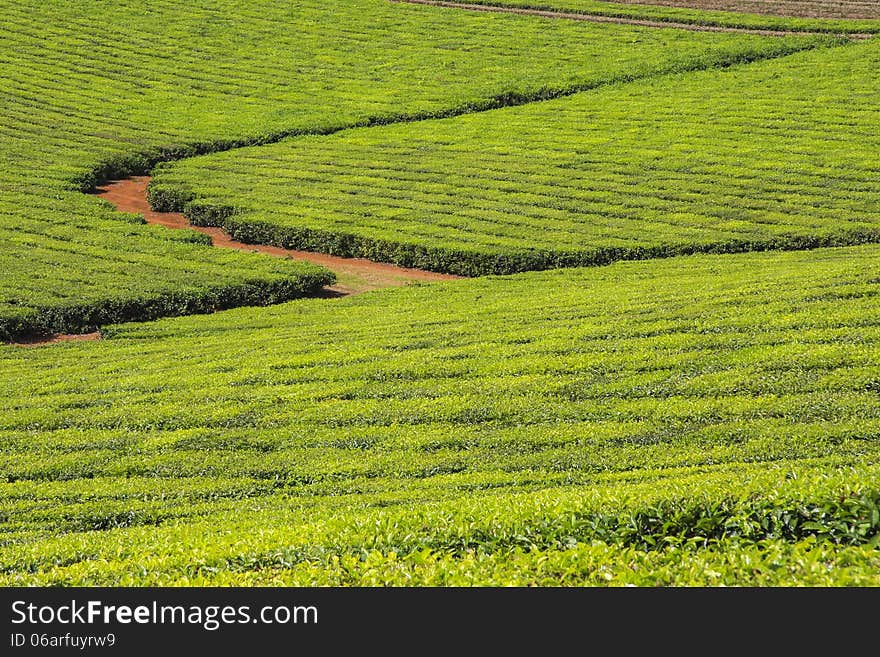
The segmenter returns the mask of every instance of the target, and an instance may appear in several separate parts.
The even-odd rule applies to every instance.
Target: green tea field
[[[359,0],[289,2],[23,0],[0,12],[0,586],[879,586],[880,576],[880,64],[880,13],[855,2],[733,0],[644,3],[559,0],[450,3]]]
[[[880,32],[880,5],[869,0],[467,0],[463,2],[444,3],[431,0],[397,0],[403,2],[424,2],[428,4],[440,4],[480,6],[491,9],[541,11],[575,14],[597,20],[614,19],[627,22],[634,21],[697,27],[767,30],[790,32],[805,31],[872,34]]]
[[[332,136],[287,139],[275,144],[188,159],[158,168],[150,189],[154,205],[183,210],[197,223],[220,225],[249,240],[364,257],[466,275],[515,272],[702,251],[721,252],[855,243],[880,239],[880,190],[875,183],[880,175],[880,102],[880,42],[870,41],[844,49],[821,49],[741,68],[666,76],[524,106],[445,119],[345,131]],[[840,76],[824,74],[832,64]]]

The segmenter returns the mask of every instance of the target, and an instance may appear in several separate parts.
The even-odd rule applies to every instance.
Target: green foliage
[[[465,275],[502,274],[520,271],[603,264],[620,259],[641,259],[699,252],[725,253],[751,250],[812,248],[878,241],[880,190],[876,184],[876,154],[880,149],[879,43],[871,42],[834,49],[821,49],[747,66],[650,79],[547,102],[441,120],[348,131],[332,136],[289,139],[277,144],[193,158],[159,167],[150,189],[154,204],[184,211],[198,225],[221,225],[242,240],[365,258]]]
[[[109,326],[101,342],[59,344],[32,351],[0,345],[0,584],[300,584],[877,585],[880,511],[879,247],[863,246],[803,252],[684,257],[417,286],[329,301],[310,299],[191,318]],[[368,0],[236,3],[226,0],[151,3],[23,0],[0,10],[0,340],[25,333],[82,330],[109,322],[281,302],[313,291],[333,278],[318,267],[209,248],[200,233],[160,230],[83,193],[107,178],[145,172],[159,163],[226,150],[230,152],[162,165],[150,195],[155,206],[186,209],[199,223],[222,223],[243,240],[282,242],[465,273],[506,272],[698,251],[812,247],[876,239],[876,45],[830,47],[839,40],[694,33],[475,13]],[[777,62],[737,66],[810,49]]]
[[[865,246],[800,252],[687,257],[467,280],[376,292],[334,301],[302,300],[271,307],[112,327],[102,343],[63,344],[39,350],[0,349],[4,411],[0,417],[0,582],[7,584],[453,584],[877,584],[877,547],[880,534],[880,407],[878,403],[880,247]]]
[[[243,305],[265,305],[313,295],[335,281],[335,275],[323,268],[309,263],[242,256],[235,252],[222,251],[205,245],[200,234],[187,231],[173,239],[160,235],[141,234],[141,244],[151,248],[151,252],[131,250],[127,235],[114,226],[103,232],[92,221],[86,232],[90,242],[106,236],[102,243],[88,244],[78,234],[76,253],[66,250],[70,243],[57,240],[33,245],[31,253],[37,258],[42,254],[50,255],[71,268],[60,280],[72,283],[68,294],[59,298],[52,286],[38,286],[29,279],[35,275],[50,277],[56,272],[45,263],[20,263],[6,272],[8,284],[16,284],[15,289],[0,297],[0,305],[7,309],[0,317],[0,341],[10,341],[35,335],[88,332],[107,324],[136,320],[141,321],[165,316],[212,312]],[[102,260],[100,270],[93,269],[93,263],[82,263],[91,254]],[[120,277],[132,277],[123,292],[114,289]],[[78,274],[73,273],[80,262],[88,269]],[[168,280],[178,280],[175,289],[169,289]],[[75,296],[77,281],[82,287],[81,293]],[[87,272],[91,279],[78,281]]]
[[[240,303],[269,302],[285,284],[297,288],[302,269],[248,253],[219,254],[157,228],[146,227],[109,210],[102,201],[79,194],[110,178],[145,172],[160,161],[281,139],[285,135],[330,133],[349,126],[446,115],[561,95],[611,82],[786,53],[818,43],[805,38],[774,41],[731,35],[659,35],[631,27],[605,28],[566,23],[549,25],[522,17],[484,16],[370,0],[303,0],[297,3],[208,1],[115,2],[22,0],[0,8],[0,246],[0,341],[25,332],[81,330],[95,323],[211,309]]]
[[[653,4],[648,0],[644,4],[596,0],[467,0],[472,4],[477,4],[579,13],[600,16],[713,26],[766,30],[827,32],[832,33],[880,33],[880,23],[878,19],[819,18],[797,17],[799,8],[796,3],[788,2],[784,4],[792,16],[780,16],[771,14],[783,13],[778,3],[771,0],[761,0],[761,3],[752,2],[750,6],[755,13],[749,13],[665,6],[660,3]],[[845,10],[846,6],[832,0],[828,0],[825,5],[829,13]],[[856,10],[871,11],[866,5],[853,3]],[[807,13],[812,8],[806,7]],[[874,9],[874,17],[878,15]]]

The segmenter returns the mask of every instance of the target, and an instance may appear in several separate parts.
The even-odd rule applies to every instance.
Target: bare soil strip
[[[182,213],[156,212],[150,208],[146,194],[150,176],[138,176],[118,181],[112,181],[97,189],[97,195],[113,204],[119,211],[142,214],[148,223],[174,229],[191,229],[210,236],[215,247],[262,253],[315,263],[324,266],[337,274],[338,283],[324,288],[321,297],[332,298],[362,293],[382,288],[403,286],[415,282],[426,282],[458,279],[458,276],[408,268],[356,258],[344,258],[319,253],[291,250],[273,246],[242,243],[234,240],[223,229],[192,226]],[[100,331],[86,334],[63,334],[9,343],[14,346],[33,347],[70,341],[100,340]]]
[[[63,342],[78,341],[92,341],[101,339],[101,335],[99,331],[82,334],[61,334],[48,337],[42,337],[22,340],[18,342],[8,343],[12,346],[25,347],[36,347]]]
[[[730,27],[639,19],[635,19],[578,13],[511,7],[453,2],[442,0],[390,0],[391,2],[432,6],[472,11],[495,13],[507,13],[546,18],[561,19],[599,23],[608,23],[657,28],[670,28],[701,32],[723,32],[770,36],[819,35],[829,34],[824,32],[771,30]],[[874,34],[862,34],[849,33],[840,35],[853,39],[871,39]]]
[[[337,273],[338,281],[335,285],[325,287],[323,296],[328,298],[351,295],[388,287],[402,286],[413,282],[448,280],[460,278],[456,276],[403,267],[356,258],[344,258],[318,253],[292,250],[274,246],[247,244],[233,240],[223,229],[193,226],[181,213],[155,212],[149,205],[146,194],[150,176],[136,176],[129,178],[110,182],[97,189],[97,194],[114,205],[119,211],[142,214],[148,223],[175,229],[187,228],[209,235],[215,247],[262,253],[320,264]],[[631,25],[659,28],[671,28],[704,32],[729,32],[773,36],[824,33],[751,29],[635,19],[557,11],[475,4],[440,0],[389,0],[393,2],[423,5],[482,12],[516,14],[546,18]],[[32,347],[71,341],[100,340],[100,331],[83,334],[62,334],[9,343],[14,346]],[[636,3],[718,9],[734,0],[621,0],[625,5]],[[852,10],[845,17],[862,17],[853,15],[865,4],[874,11],[873,3],[849,2]],[[873,34],[845,34],[848,38],[859,39],[873,38]],[[821,12],[814,9],[808,16],[821,16]],[[759,4],[763,0],[751,0]]]
[[[262,253],[315,263],[324,266],[337,274],[339,280],[335,285],[324,288],[328,296],[340,296],[356,294],[387,287],[402,286],[412,282],[450,280],[460,278],[456,276],[403,267],[356,258],[344,258],[320,253],[292,250],[274,246],[242,243],[233,239],[222,229],[192,226],[182,213],[158,212],[151,209],[147,200],[147,188],[150,176],[137,176],[109,183],[97,189],[98,196],[112,203],[119,211],[142,214],[148,223],[175,229],[188,228],[210,236],[215,247]]]
[[[829,19],[880,19],[880,4],[875,0],[613,0],[614,3],[651,5],[682,8],[688,8],[791,17]]]

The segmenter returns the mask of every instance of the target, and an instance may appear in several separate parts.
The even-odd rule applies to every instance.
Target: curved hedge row
[[[880,66],[880,40],[831,49],[819,49],[739,68],[705,71],[610,86],[561,99],[452,118],[344,131],[331,136],[289,139],[278,143],[192,158],[156,167],[149,197],[156,208],[182,211],[197,225],[222,226],[240,240],[370,259],[467,276],[606,264],[615,260],[653,258],[695,253],[722,253],[862,244],[880,240],[879,193],[874,154],[880,150],[880,86],[875,72]]]
[[[602,247],[577,251],[532,250],[503,253],[474,251],[375,238],[363,235],[304,227],[294,227],[254,218],[249,214],[232,207],[191,200],[192,194],[181,189],[151,184],[149,191],[150,205],[158,211],[182,212],[194,226],[222,228],[237,241],[249,244],[264,244],[290,249],[325,253],[342,257],[361,258],[408,267],[469,277],[487,275],[500,275],[563,268],[606,265],[621,260],[639,260],[705,253],[713,254],[776,250],[795,250],[874,243],[880,241],[880,228],[852,229],[824,235],[801,235],[763,239],[731,239],[716,242],[667,244],[629,247]]]
[[[293,268],[296,274],[278,278],[255,279],[198,289],[172,291],[151,296],[137,297],[111,298],[92,303],[73,303],[62,306],[46,306],[36,309],[24,309],[18,314],[8,313],[0,318],[0,341],[7,342],[28,338],[63,333],[86,333],[105,325],[134,321],[148,321],[162,317],[209,313],[241,306],[264,306],[318,294],[324,286],[333,284],[336,280],[335,274],[321,267],[298,262]]]
[[[471,4],[577,13],[618,18],[734,28],[787,31],[822,32],[839,34],[856,33],[874,34],[880,32],[880,11],[866,3],[852,3],[851,8],[872,16],[868,18],[841,18],[847,9],[846,4],[830,0],[823,2],[830,16],[815,19],[808,13],[798,17],[798,7],[792,3],[782,3],[766,0],[763,7],[754,2],[740,3],[744,10],[747,6],[752,11],[714,10],[702,8],[700,2],[694,0],[693,7],[688,7],[688,2],[680,0],[677,6],[656,2],[620,2],[597,0],[465,0]],[[786,10],[790,15],[778,15]],[[835,10],[840,13],[834,17]]]
[[[771,41],[739,35],[656,34],[636,28],[554,24],[507,16],[489,16],[394,4],[383,0],[299,0],[295,3],[214,1],[183,4],[177,0],[155,0],[147,11],[135,0],[100,3],[48,0],[20,0],[0,8],[0,88],[4,90],[0,140],[0,325],[5,336],[50,330],[77,331],[100,321],[222,305],[256,297],[235,290],[260,279],[267,294],[283,265],[248,253],[224,253],[180,243],[193,240],[155,227],[139,226],[83,193],[112,178],[146,173],[159,162],[279,140],[287,135],[326,134],[350,127],[457,114],[563,95],[605,84],[780,55],[827,43],[807,37]]]

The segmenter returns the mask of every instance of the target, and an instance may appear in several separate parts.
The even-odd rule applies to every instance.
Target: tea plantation
[[[37,350],[2,348],[3,452],[1,581],[8,583],[280,583],[313,584],[583,583],[878,584],[880,365],[880,247],[870,246],[787,253],[699,256],[416,286],[336,300],[303,300],[263,309],[240,309],[210,316],[117,326],[102,343],[58,345]]]
[[[877,31],[872,19],[723,15],[746,26],[804,32],[780,36],[612,24],[376,0],[270,2],[22,0],[0,10],[0,585],[577,586],[880,586],[880,181],[877,42],[832,35]],[[224,225],[237,239],[360,256],[471,276],[335,298],[317,295],[335,273],[303,262],[214,248],[202,233],[151,226],[89,193],[113,178],[151,173],[153,206],[184,211],[195,223]],[[727,21],[699,9],[551,0],[539,6],[668,20]],[[97,328],[100,340],[19,346],[13,341]]]
[[[22,0],[0,9],[0,310],[0,340],[51,332],[79,332],[107,323],[271,301],[283,286],[288,299],[302,294],[301,268],[246,254],[221,254],[109,211],[103,202],[80,194],[109,179],[146,171],[157,161],[241,145],[273,141],[290,134],[332,132],[343,127],[475,111],[678,70],[700,69],[775,56],[821,43],[809,37],[778,40],[738,35],[708,35],[487,15],[368,0],[239,3],[213,0],[152,2],[75,0]],[[241,287],[260,287],[260,294],[241,294]]]
[[[272,145],[189,159],[158,168],[150,190],[153,205],[183,210],[198,224],[221,225],[244,240],[357,256],[466,275],[515,272],[702,251],[719,252],[861,243],[880,239],[880,169],[876,155],[880,150],[880,41],[837,48],[825,48],[748,66],[649,79],[550,101],[447,119],[347,131],[328,137],[295,138]]]

